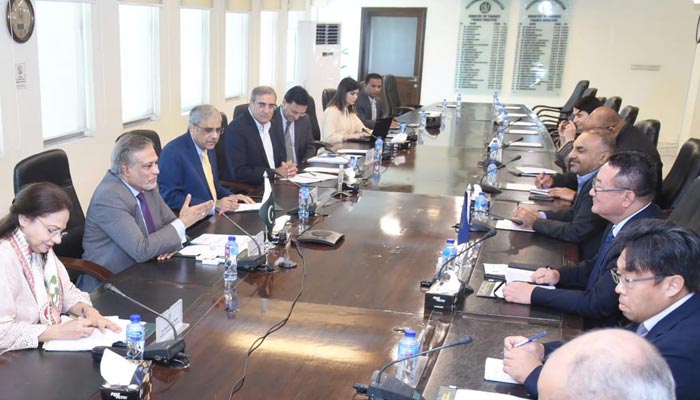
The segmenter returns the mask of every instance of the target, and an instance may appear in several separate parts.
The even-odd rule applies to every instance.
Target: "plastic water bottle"
[[[508,128],[501,125],[497,128],[497,132],[496,137],[497,137],[499,142],[502,143],[503,143],[505,136],[505,134],[507,129]]]
[[[443,263],[449,260],[448,267],[453,267],[456,263],[456,257],[458,252],[455,243],[454,239],[447,239],[446,244],[442,251],[442,255]]]
[[[309,216],[310,210],[310,191],[307,184],[303,184],[299,190],[299,199],[298,210],[299,226],[305,228],[308,223]]]
[[[447,108],[447,101],[445,97],[442,101],[441,108],[441,114],[444,116],[446,112]]]
[[[237,257],[239,253],[239,248],[235,236],[229,236],[227,242],[225,246],[225,263],[224,261],[225,268],[224,275],[224,279],[230,279],[234,282],[237,278]]]
[[[423,111],[421,112],[420,127],[421,130],[425,130],[427,126],[427,112]]]
[[[475,200],[474,207],[474,219],[478,221],[484,222],[488,221],[488,199],[483,191],[482,193],[481,191]]]
[[[460,109],[461,107],[462,100],[462,96],[460,92],[459,94],[458,92],[456,101],[457,105],[457,109]]]
[[[375,142],[375,149],[374,154],[375,160],[375,166],[377,166],[381,165],[383,154],[383,149],[384,143],[382,138],[380,137],[379,136]]]
[[[495,186],[497,182],[497,171],[498,169],[495,160],[491,160],[488,164],[487,169],[487,183],[492,186]]]
[[[488,155],[489,160],[493,160],[500,161],[501,148],[501,144],[496,136],[491,141],[489,145],[489,157]]]
[[[337,182],[336,190],[340,192],[341,191],[343,191],[343,183],[345,179],[344,174],[344,167],[341,163],[338,167]]]
[[[493,103],[492,101],[493,107],[493,111],[492,109],[493,115],[493,120],[495,121],[497,120],[500,113],[501,106],[499,96],[497,91],[495,91],[493,97]]]
[[[143,355],[145,340],[145,329],[141,322],[141,316],[138,314],[134,314],[129,317],[131,322],[127,325],[126,330],[127,352],[127,359],[134,360],[143,360]]]
[[[416,332],[410,329],[406,329],[404,332],[404,336],[399,342],[397,354],[398,358],[399,359],[415,355],[420,352],[420,345],[416,339]],[[416,384],[415,379],[415,375],[418,358],[416,357],[399,363],[397,367],[397,378],[409,385],[415,387]]]
[[[501,111],[501,126],[508,128],[509,124],[509,115],[505,106],[502,106]]]

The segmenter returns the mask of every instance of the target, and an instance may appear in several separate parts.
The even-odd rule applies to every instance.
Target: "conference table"
[[[373,371],[394,359],[401,329],[412,328],[421,334],[424,349],[450,343],[470,334],[474,344],[431,353],[416,388],[428,399],[434,399],[439,387],[448,385],[528,397],[523,386],[485,381],[483,375],[485,357],[500,358],[503,336],[530,335],[546,329],[548,340],[568,339],[579,332],[580,319],[556,311],[469,295],[453,313],[426,309],[419,281],[433,278],[435,264],[446,239],[457,235],[453,226],[459,220],[465,186],[478,180],[484,169],[476,163],[484,158],[484,143],[492,133],[491,104],[462,103],[460,112],[448,108],[440,130],[421,133],[426,137],[383,164],[380,179],[366,182],[358,194],[343,200],[329,198],[320,203],[310,229],[328,229],[344,233],[344,238],[335,248],[317,244],[288,244],[268,254],[270,265],[287,258],[299,264],[296,269],[277,269],[272,273],[240,273],[235,289],[238,310],[226,310],[223,303],[222,265],[210,266],[182,257],[134,265],[109,279],[120,290],[159,311],[182,298],[185,321],[191,326],[184,334],[192,364],[186,370],[157,366],[152,370],[152,399],[227,399],[232,387],[244,373],[244,359],[252,343],[274,325],[288,316],[287,324],[271,334],[249,358],[242,387],[232,398],[249,399],[353,399],[355,382],[367,384]],[[33,349],[6,353],[0,356],[0,382],[3,399],[99,398],[100,374],[98,365],[87,352],[63,353]],[[468,254],[468,285],[477,290],[484,278],[483,263],[571,264],[577,261],[576,246],[529,233],[501,231]],[[553,168],[553,143],[539,122],[537,135],[528,135],[527,140],[544,144],[540,149],[504,149],[503,161],[522,155],[516,164]],[[138,312],[149,322],[156,316],[99,287],[90,294],[94,304],[104,314],[125,317]],[[242,234],[221,216],[212,216],[189,228],[190,238],[205,233]],[[276,207],[281,213],[296,207],[298,188],[286,181],[272,185]],[[494,212],[504,216],[528,199],[527,192],[505,191],[492,197]],[[231,213],[230,217],[250,231],[258,232],[264,227],[256,213]],[[504,169],[499,172],[499,184],[530,182],[532,178],[517,177]],[[319,183],[319,199],[331,192],[333,183]],[[412,124],[420,114],[412,112],[399,118]],[[533,114],[523,107],[530,120],[537,121]],[[483,234],[472,233],[472,241]]]

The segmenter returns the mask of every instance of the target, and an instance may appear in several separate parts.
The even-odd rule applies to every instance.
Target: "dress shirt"
[[[252,114],[251,115],[258,129],[264,148],[267,160],[270,168],[275,170],[274,153],[272,142],[269,131],[272,123],[268,122],[264,125],[260,124],[255,118],[250,110],[247,111]]]
[[[186,229],[183,222],[177,218],[170,223],[176,230],[180,239],[181,243],[185,243],[187,241],[186,234]],[[140,192],[130,185],[123,179],[120,178],[130,191],[136,200],[138,205],[141,212],[141,215],[145,226],[146,224],[145,219],[143,219],[143,211],[141,207],[140,203],[136,197],[137,197]]]
[[[691,292],[668,307],[662,311],[643,322],[639,325],[646,328],[647,333],[653,329],[655,325],[672,312],[678,308],[691,298],[695,293]]]
[[[624,220],[613,226],[612,231],[614,237],[618,237],[617,236],[619,232],[628,221],[636,215],[646,209],[652,203],[650,202],[636,212],[624,219]]]

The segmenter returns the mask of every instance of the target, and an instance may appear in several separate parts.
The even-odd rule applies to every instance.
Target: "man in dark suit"
[[[373,73],[369,73],[364,80],[364,88],[360,93],[356,103],[356,111],[358,116],[365,126],[370,129],[374,128],[377,119],[383,118],[384,112],[384,106],[380,96],[381,94],[383,82],[382,78],[379,74]]]
[[[284,97],[283,103],[275,113],[273,119],[281,119],[281,123],[285,143],[286,161],[296,164],[300,164],[316,154],[316,150],[312,133],[310,117],[306,113],[309,103],[309,96],[306,90],[300,86],[295,86],[288,90]]]
[[[609,271],[616,267],[617,258],[622,250],[614,238],[633,221],[650,218],[663,218],[663,213],[653,202],[656,180],[656,165],[647,155],[637,152],[623,152],[611,155],[606,163],[600,169],[593,183],[590,193],[593,199],[592,211],[610,222],[603,236],[603,242],[595,258],[583,261],[576,266],[557,269],[539,268],[531,277],[538,284],[558,285],[556,289],[539,288],[527,283],[519,282],[509,283],[504,289],[504,296],[507,301],[516,303],[541,305],[565,312],[583,316],[585,329],[608,326],[617,326],[624,320],[617,305],[617,296],[614,290],[615,284]]]
[[[192,196],[190,204],[194,205],[213,200],[217,209],[224,212],[232,211],[238,208],[238,201],[249,203],[254,202],[249,197],[241,195],[233,195],[219,183],[216,156],[214,149],[222,131],[221,124],[221,113],[214,107],[210,105],[201,105],[192,109],[189,116],[188,132],[169,142],[163,149],[160,156],[158,182],[160,193],[167,205],[174,210],[178,211],[188,193]],[[214,206],[210,212],[214,213]]]
[[[266,86],[253,88],[248,109],[233,120],[225,130],[224,135],[224,149],[229,156],[223,176],[225,180],[260,185],[263,181],[263,175],[266,171],[268,178],[273,179],[276,172],[285,177],[291,177],[296,175],[297,167],[295,163],[287,161],[284,138],[280,120],[273,120],[277,99],[275,91],[271,88]]]
[[[134,264],[147,261],[153,258],[164,259],[170,258],[186,240],[185,229],[204,217],[214,205],[211,200],[190,207],[191,196],[187,194],[180,208],[179,217],[176,217],[160,196],[157,184],[157,177],[159,173],[158,160],[151,140],[140,135],[126,134],[118,140],[112,154],[112,165],[96,189],[87,211],[83,242],[83,258],[103,266],[113,272],[117,273]],[[82,275],[78,283],[81,289],[88,291],[97,286],[100,282],[88,275]]]
[[[582,259],[589,259],[595,256],[600,246],[601,235],[605,227],[605,220],[591,211],[592,203],[592,198],[589,193],[594,179],[599,169],[614,151],[614,140],[609,132],[603,129],[591,129],[583,131],[575,141],[570,154],[570,170],[577,175],[579,189],[572,206],[561,210],[547,211],[541,212],[534,208],[523,206],[518,207],[515,212],[514,217],[523,221],[522,227],[531,228],[536,232],[560,240],[579,244],[579,254]],[[555,192],[559,189],[555,188],[550,191]]]
[[[676,399],[695,399],[700,391],[700,382],[697,378],[697,372],[700,365],[700,298],[697,294],[700,283],[700,270],[697,266],[697,261],[700,257],[700,237],[692,231],[673,222],[652,219],[633,223],[617,240],[623,249],[611,274],[616,284],[615,290],[619,295],[619,308],[628,319],[635,322],[627,328],[652,343],[667,362],[676,382]],[[553,350],[560,346],[560,341],[545,344],[533,343],[514,350],[511,343],[518,343],[519,337],[510,337],[505,340],[506,350],[505,370],[517,380],[524,382],[529,391],[536,395],[542,362]]]

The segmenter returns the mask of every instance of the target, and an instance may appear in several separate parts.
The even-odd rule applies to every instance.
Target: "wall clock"
[[[9,0],[7,5],[6,16],[7,27],[11,35],[16,42],[23,43],[29,40],[33,32],[35,24],[35,12],[30,0]]]

